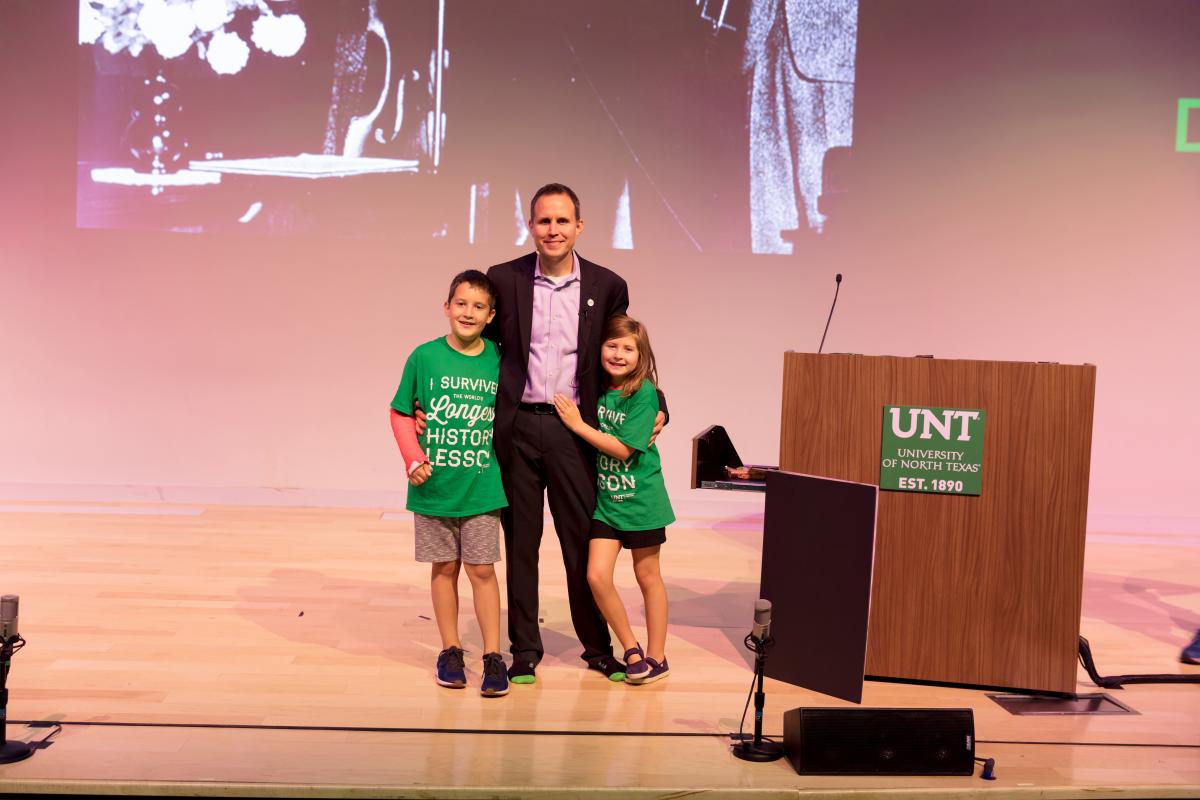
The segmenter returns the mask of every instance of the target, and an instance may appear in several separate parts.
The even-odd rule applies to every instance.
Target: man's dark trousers
[[[538,664],[544,652],[539,623],[539,579],[538,556],[543,530],[543,490],[550,507],[563,556],[572,624],[583,648],[582,658],[589,662],[612,653],[608,626],[596,605],[587,580],[587,559],[591,518],[596,496],[594,452],[562,424],[557,415],[518,410],[514,423],[511,453],[502,470],[509,507],[502,512],[509,602],[508,613],[509,634],[515,659]]]

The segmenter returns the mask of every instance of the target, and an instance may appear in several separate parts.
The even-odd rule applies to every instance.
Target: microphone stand
[[[769,635],[761,641],[748,634],[745,641],[746,647],[755,653],[755,678],[757,685],[754,697],[755,707],[754,736],[749,742],[744,739],[732,747],[732,754],[742,760],[757,762],[768,762],[778,760],[784,753],[782,745],[764,739],[762,735],[762,721],[765,702],[765,694],[763,685],[766,654],[767,648],[775,642]]]
[[[6,687],[7,676],[10,670],[10,662],[15,651],[25,644],[25,639],[15,634],[0,641],[0,764],[12,763],[29,757],[33,751],[29,744],[22,742],[8,741],[6,737],[7,711],[8,691]]]

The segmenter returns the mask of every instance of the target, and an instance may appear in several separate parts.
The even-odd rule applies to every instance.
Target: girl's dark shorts
[[[636,531],[622,531],[614,529],[600,520],[593,519],[590,534],[590,539],[610,539],[619,541],[625,549],[634,549],[664,544],[666,540],[665,527],[648,530]]]

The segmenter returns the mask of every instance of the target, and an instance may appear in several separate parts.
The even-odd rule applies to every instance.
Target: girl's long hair
[[[622,397],[629,397],[640,389],[642,382],[647,380],[657,389],[659,385],[655,359],[645,325],[626,315],[615,315],[608,320],[605,326],[602,342],[629,336],[634,337],[638,351],[638,364],[626,379],[622,391]]]

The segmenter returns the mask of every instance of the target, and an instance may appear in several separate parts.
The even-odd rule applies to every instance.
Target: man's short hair
[[[489,298],[491,308],[496,308],[496,288],[487,275],[478,270],[471,269],[462,272],[455,276],[451,283],[447,299],[447,304],[452,300],[458,287],[464,283],[473,288],[486,292]]]
[[[581,220],[580,202],[578,197],[572,189],[564,184],[558,183],[550,183],[539,188],[533,197],[530,203],[530,220],[533,221],[534,217],[534,210],[538,201],[542,196],[562,194],[567,195],[573,203],[576,221]]]

